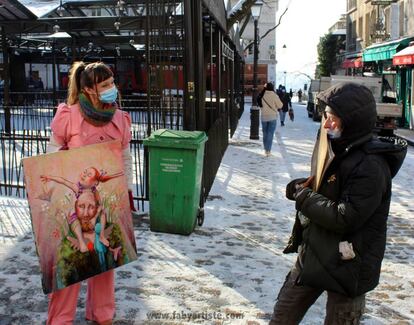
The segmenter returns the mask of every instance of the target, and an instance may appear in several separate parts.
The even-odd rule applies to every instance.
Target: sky
[[[317,60],[317,46],[320,37],[327,33],[329,28],[346,12],[346,0],[279,0],[279,10],[277,14],[277,21],[290,1],[289,9],[283,17],[280,26],[276,29],[277,55],[277,84],[284,83],[284,71],[286,71],[286,80],[287,88],[293,88],[294,89],[303,88],[303,84],[309,80],[308,78],[303,75],[298,74],[297,72],[305,73],[313,77]],[[283,45],[286,45],[286,49],[283,49]]]

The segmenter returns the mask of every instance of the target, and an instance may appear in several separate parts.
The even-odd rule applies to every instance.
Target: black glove
[[[308,178],[300,178],[293,180],[287,184],[286,189],[286,198],[288,198],[290,200],[295,200],[295,196],[294,196],[298,189],[297,190],[297,185],[304,183],[307,179]]]

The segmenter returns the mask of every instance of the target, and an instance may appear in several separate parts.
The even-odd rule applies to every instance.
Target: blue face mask
[[[116,86],[113,86],[113,87],[104,91],[99,94],[99,98],[102,103],[114,103],[116,100],[118,95],[118,91]]]

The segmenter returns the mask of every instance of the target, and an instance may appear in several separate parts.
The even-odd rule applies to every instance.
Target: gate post
[[[6,38],[6,35],[4,27],[2,27],[2,48],[3,52],[4,72],[4,87],[3,89],[4,93],[3,106],[4,110],[5,128],[5,132],[10,135],[11,131],[11,123],[10,100],[10,80],[9,59],[8,46]]]
[[[184,69],[184,110],[183,129],[191,131],[196,129],[195,120],[195,84],[194,71],[195,73],[194,55],[196,53],[196,46],[194,46],[193,27],[192,21],[193,15],[192,6],[193,0],[184,0],[184,27],[185,47],[183,67]]]

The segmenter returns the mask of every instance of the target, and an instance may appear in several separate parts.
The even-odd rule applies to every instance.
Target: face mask
[[[337,128],[333,129],[329,129],[327,130],[327,134],[329,139],[337,139],[341,137],[342,131]]]
[[[100,101],[103,103],[112,103],[116,101],[118,95],[118,91],[115,85],[113,87],[102,92],[100,92],[99,97]]]

